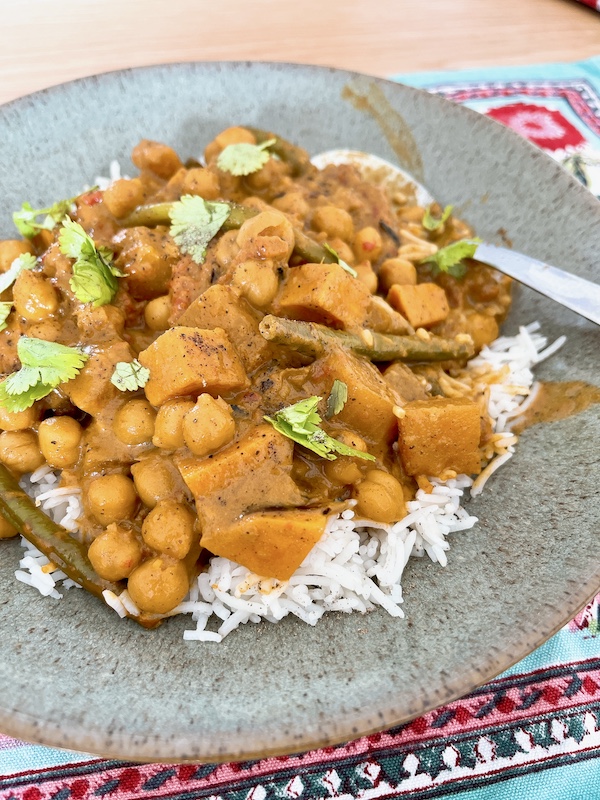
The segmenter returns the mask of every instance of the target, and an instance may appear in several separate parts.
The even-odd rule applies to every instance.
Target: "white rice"
[[[460,505],[466,489],[473,496],[480,494],[492,474],[513,456],[517,437],[510,431],[510,423],[527,407],[530,393],[536,390],[532,368],[563,345],[565,336],[548,346],[546,338],[539,333],[539,323],[521,327],[516,337],[501,336],[448,381],[451,385],[486,403],[493,428],[487,466],[475,480],[463,474],[445,481],[431,478],[429,490],[419,489],[414,500],[407,504],[407,517],[392,525],[357,518],[352,507],[329,519],[325,534],[288,582],[266,579],[225,558],[215,557],[198,577],[185,601],[167,615],[190,614],[195,627],[184,632],[184,640],[219,642],[238,625],[265,620],[275,623],[290,613],[312,626],[327,612],[364,613],[380,606],[393,616],[403,618],[401,577],[409,558],[427,556],[442,567],[447,564],[448,534],[472,528],[478,520]],[[46,465],[21,482],[45,512],[69,530],[75,531],[82,510],[78,491],[68,487],[57,487],[58,476]],[[17,579],[56,599],[63,597],[58,590],[77,585],[23,539],[26,552],[15,574]],[[126,590],[119,596],[107,591],[103,598],[121,617],[139,612]]]

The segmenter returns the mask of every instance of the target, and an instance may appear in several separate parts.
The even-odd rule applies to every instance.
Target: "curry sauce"
[[[267,133],[238,127],[225,130],[205,147],[205,164],[185,162],[166,144],[143,140],[132,153],[140,175],[76,197],[69,217],[22,240],[0,241],[0,272],[7,272],[18,258],[30,259],[1,298],[12,306],[0,338],[0,369],[8,378],[27,368],[18,343],[39,341],[64,346],[84,360],[70,378],[50,387],[20,412],[0,407],[0,461],[19,476],[45,463],[62,472],[62,484],[81,489],[84,511],[79,530],[94,569],[102,579],[121,582],[143,615],[167,614],[187,593],[200,548],[231,559],[266,577],[287,580],[323,533],[329,514],[352,505],[361,516],[388,524],[403,518],[422,477],[465,471],[476,474],[486,463],[480,447],[488,421],[477,401],[444,396],[443,379],[494,338],[510,306],[510,279],[465,256],[450,272],[435,255],[471,234],[464,223],[434,206],[426,212],[407,195],[386,193],[348,164],[316,170],[303,150]],[[241,173],[230,148],[245,145],[258,165]],[[92,295],[100,273],[102,297]]]

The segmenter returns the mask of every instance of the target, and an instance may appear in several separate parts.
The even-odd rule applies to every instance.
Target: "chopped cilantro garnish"
[[[12,302],[0,302],[0,331],[6,330],[7,326],[7,320],[13,306]]]
[[[20,273],[25,269],[29,270],[34,268],[37,263],[36,257],[28,253],[24,253],[17,257],[12,263],[9,269],[0,276],[0,293],[2,293],[12,285]]]
[[[63,254],[75,259],[72,269],[73,275],[70,281],[70,286],[76,297],[81,303],[91,303],[96,307],[110,303],[118,290],[118,283],[115,277],[123,277],[123,273],[118,270],[112,263],[113,255],[112,251],[104,247],[97,247],[94,241],[79,224],[66,217],[63,221],[63,226],[59,236],[59,243],[60,249]]]
[[[358,278],[358,273],[346,262],[340,258],[336,250],[327,243],[323,243],[323,247],[330,255],[334,257],[336,263],[339,265],[354,278]]]
[[[432,263],[436,272],[445,272],[457,278],[463,277],[467,268],[463,262],[464,258],[473,258],[476,252],[478,245],[482,241],[478,238],[460,240],[444,247],[426,258],[422,259],[421,263]]]
[[[318,455],[328,460],[335,460],[340,455],[359,457],[371,461],[375,461],[374,456],[350,447],[330,436],[320,427],[321,418],[317,411],[318,404],[322,398],[317,396],[313,396],[277,411],[273,418],[265,416],[265,420],[271,423],[276,430],[288,438],[314,452]]]
[[[145,386],[150,376],[150,372],[148,368],[142,366],[138,360],[135,359],[131,362],[119,362],[115,365],[115,369],[111,378],[111,383],[121,391],[134,391]]]
[[[348,398],[348,389],[347,384],[342,381],[335,379],[330,393],[327,400],[326,418],[329,419],[341,412]]]
[[[223,171],[228,172],[235,176],[245,176],[253,173],[259,170],[268,162],[270,155],[266,150],[271,146],[277,142],[276,138],[272,138],[259,144],[243,143],[237,143],[226,146],[217,158],[217,167]]]
[[[453,210],[453,205],[447,205],[444,209],[440,218],[433,217],[431,210],[432,206],[431,205],[426,208],[422,221],[422,225],[427,231],[433,232],[437,230],[446,222]]]
[[[170,234],[182,253],[189,254],[195,263],[201,264],[205,261],[207,247],[212,238],[218,233],[230,213],[230,206],[226,203],[205,201],[201,196],[185,195],[178,202],[174,203],[169,215],[171,220]]]
[[[23,411],[32,405],[37,400],[43,398],[59,385],[73,379],[79,372],[89,357],[77,348],[65,346],[57,343],[29,337],[20,337],[17,346],[17,353],[22,365],[18,371],[13,373],[0,383],[0,405],[11,412]]]
[[[31,205],[27,202],[22,204],[21,210],[13,213],[13,222],[21,234],[27,238],[32,238],[38,233],[43,230],[52,230],[64,217],[70,210],[76,198],[75,197],[64,200],[61,200],[46,208],[38,209],[33,209]],[[45,217],[40,223],[36,221],[39,216]]]

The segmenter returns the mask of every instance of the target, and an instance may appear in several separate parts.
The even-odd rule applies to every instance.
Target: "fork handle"
[[[489,265],[600,326],[600,285],[558,268],[506,248],[485,243],[478,245],[475,258],[480,261]]]

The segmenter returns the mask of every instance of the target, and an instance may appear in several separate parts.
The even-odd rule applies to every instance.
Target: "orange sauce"
[[[533,425],[545,422],[552,422],[566,418],[582,412],[592,405],[600,402],[600,388],[582,381],[572,381],[568,382],[542,382],[533,401],[522,415],[518,417],[512,427],[513,432],[519,434],[525,429]]]

